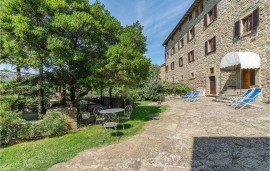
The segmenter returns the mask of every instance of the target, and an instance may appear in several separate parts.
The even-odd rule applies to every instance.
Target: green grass
[[[125,123],[125,128],[124,132],[121,125],[119,125],[118,132],[120,136],[116,137],[113,130],[109,130],[104,134],[102,131],[102,125],[90,126],[86,127],[69,133],[60,137],[48,138],[41,140],[23,143],[1,149],[0,150],[0,171],[13,170],[25,170],[30,171],[45,170],[51,166],[57,163],[66,161],[82,151],[88,149],[106,144],[116,143],[120,138],[124,138],[128,136],[134,135],[141,131],[144,125],[149,119],[149,115],[158,113],[162,112],[166,110],[166,106],[149,106],[147,102],[142,102],[135,108],[131,116],[131,120]]]

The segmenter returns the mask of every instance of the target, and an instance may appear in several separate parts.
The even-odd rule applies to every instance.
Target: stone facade
[[[220,62],[225,55],[230,52],[253,52],[259,55],[261,59],[261,68],[255,71],[256,86],[266,87],[270,79],[270,28],[270,0],[265,0],[195,0],[195,1],[188,11],[165,41],[163,45],[165,46],[165,54],[169,54],[166,58],[165,64],[168,69],[165,74],[165,80],[177,82],[178,81],[182,81],[188,84],[193,88],[197,88],[201,87],[205,88],[207,94],[214,94],[210,92],[210,78],[215,80],[216,94],[217,94],[231,86],[236,88],[240,88],[240,69],[236,67],[236,71],[220,71]],[[242,35],[236,39],[234,37],[235,22],[240,20],[252,13],[255,9],[259,9],[259,26],[246,34]],[[204,17],[207,14],[216,6],[217,12],[217,18],[206,27],[205,28]],[[214,52],[207,54],[205,52],[205,42],[213,38],[215,37],[216,50]],[[187,42],[187,34],[194,26],[195,35],[193,39]],[[194,50],[194,62],[188,62],[188,53]],[[196,16],[195,12],[201,5],[203,3],[203,10],[201,14]],[[184,46],[179,49],[178,46],[178,42],[183,38]],[[179,67],[179,58],[183,57],[183,66]],[[175,54],[171,53],[172,48],[175,48]],[[174,69],[172,70],[171,66],[174,61]],[[191,14],[193,16],[191,20],[188,19]],[[161,71],[165,68],[161,67]]]
[[[165,74],[166,74],[165,70],[166,66],[165,63],[161,65],[160,66],[160,78],[161,80],[165,80]]]

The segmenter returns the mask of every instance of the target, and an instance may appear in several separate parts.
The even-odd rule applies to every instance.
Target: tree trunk
[[[75,93],[76,89],[75,88],[75,84],[73,78],[71,78],[70,85],[70,99],[72,104],[74,105],[75,101]]]
[[[101,97],[100,100],[100,104],[103,105],[103,87],[101,83],[100,92]]]
[[[16,81],[19,82],[21,81],[21,71],[19,66],[17,66],[16,69]]]
[[[112,100],[112,86],[110,86],[109,89],[109,95],[110,107],[112,108],[113,107]]]
[[[122,85],[121,88],[120,92],[121,90],[121,107],[123,108],[125,104],[124,99],[124,85]]]
[[[38,100],[38,118],[41,119],[42,119],[42,114],[46,113],[45,112],[44,103],[44,89],[43,85],[44,87],[43,82],[43,62],[39,68],[39,90],[38,97],[39,95]]]

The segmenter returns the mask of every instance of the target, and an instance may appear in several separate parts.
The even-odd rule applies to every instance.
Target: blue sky
[[[110,11],[112,15],[118,19],[122,24],[123,26],[131,24],[138,20],[144,27],[144,33],[147,37],[147,47],[148,51],[145,55],[150,58],[153,64],[159,64],[159,65],[164,63],[164,48],[162,45],[163,42],[167,37],[191,5],[195,0],[100,0],[106,7],[106,9]]]
[[[100,0],[111,13],[115,17],[120,21],[123,26],[130,25],[138,20],[144,27],[143,35],[147,36],[147,46],[148,52],[144,55],[150,58],[153,64],[159,64],[159,65],[164,63],[164,48],[162,45],[163,42],[194,1],[195,0]],[[6,68],[10,69],[10,65],[0,65],[0,69]],[[92,0],[89,1],[93,2]]]

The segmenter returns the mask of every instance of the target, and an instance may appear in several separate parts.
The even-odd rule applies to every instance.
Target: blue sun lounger
[[[201,91],[200,90],[196,90],[193,95],[194,96],[192,96],[188,99],[191,101],[195,101],[199,100],[199,98]]]
[[[238,97],[234,97],[229,99],[231,103],[229,104],[233,106],[233,105],[238,104],[236,103],[242,100],[242,99],[247,98],[251,95],[254,90],[255,89],[248,89],[243,95]]]
[[[192,92],[190,91],[188,91],[185,96],[181,97],[185,100],[186,100],[192,96]]]
[[[240,110],[247,106],[248,105],[257,107],[255,106],[257,105],[252,105],[251,102],[253,101],[262,93],[263,89],[264,88],[255,88],[253,92],[252,91],[251,95],[246,98],[242,98],[241,100],[236,102],[238,104],[234,107],[236,108],[239,107],[239,111]]]

